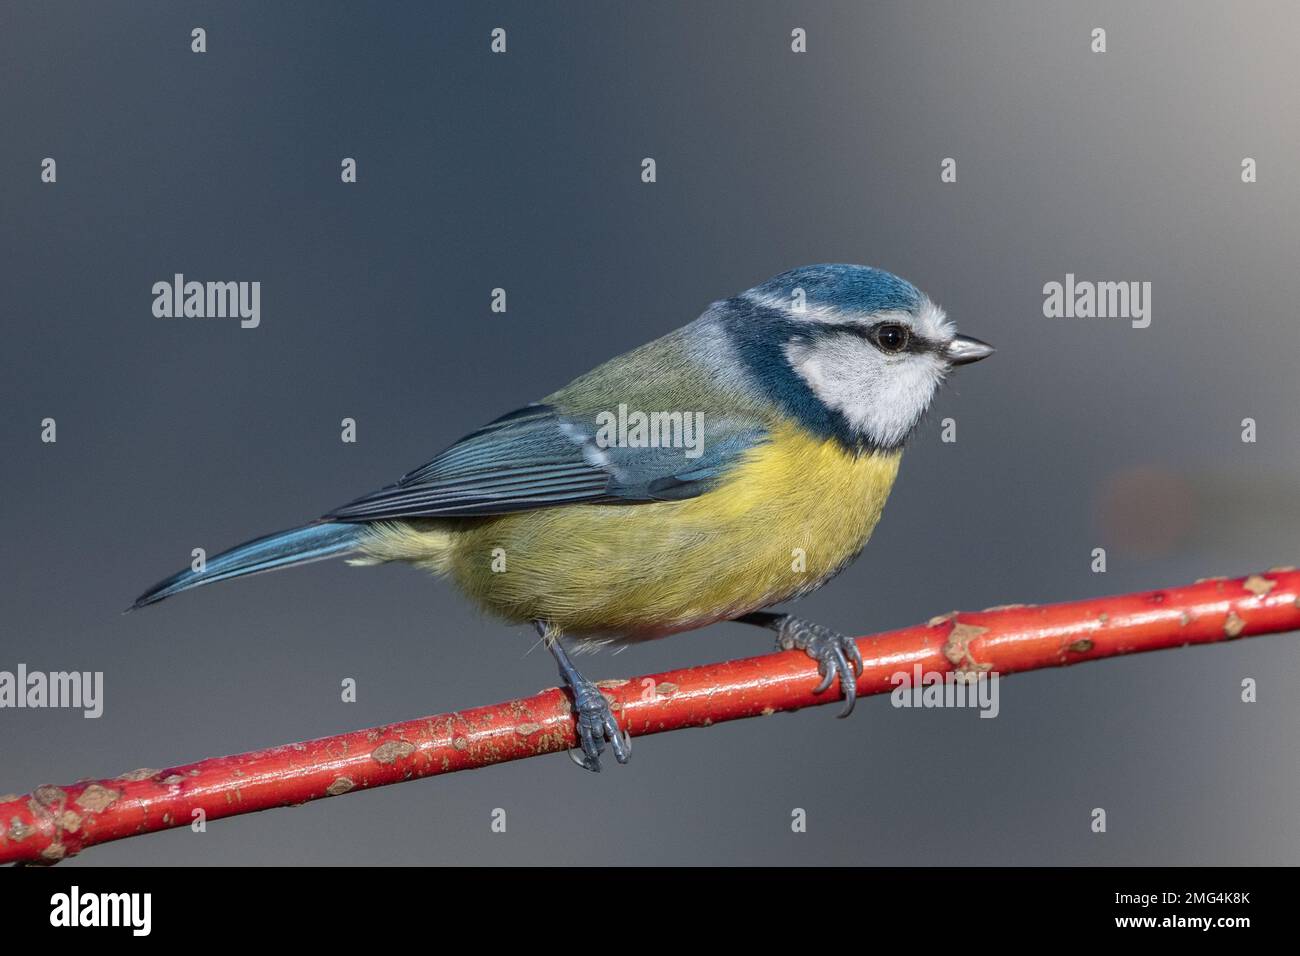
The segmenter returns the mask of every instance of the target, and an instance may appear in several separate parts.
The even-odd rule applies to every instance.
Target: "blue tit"
[[[990,345],[958,334],[941,309],[912,285],[889,272],[858,265],[830,264],[796,268],[709,307],[697,320],[597,367],[540,401],[497,418],[390,485],[340,507],[304,526],[252,540],[162,581],[136,599],[136,609],[208,583],[340,556],[357,565],[406,561],[448,578],[475,603],[507,621],[536,627],[573,696],[585,768],[596,771],[606,743],[624,763],[630,746],[603,696],[574,666],[561,637],[579,649],[601,644],[635,642],[733,619],[775,630],[779,648],[803,650],[819,663],[821,694],[837,681],[851,712],[861,665],[853,640],[825,628],[767,608],[809,593],[841,571],[865,547],[899,469],[901,451],[950,369],[991,355]]]

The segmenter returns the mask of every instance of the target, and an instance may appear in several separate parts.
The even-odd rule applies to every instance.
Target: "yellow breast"
[[[794,597],[818,587],[858,553],[878,521],[899,466],[900,452],[853,454],[836,442],[818,439],[791,425],[778,429],[770,441],[752,450],[723,483],[704,495],[684,501],[628,505],[576,505],[445,524],[406,536],[405,553],[383,556],[417,560],[452,576],[462,589],[487,609],[513,621],[546,620],[575,635],[617,635],[630,639],[656,636],[730,618]]]

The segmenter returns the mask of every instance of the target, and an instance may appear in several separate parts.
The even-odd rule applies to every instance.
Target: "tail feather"
[[[340,523],[316,523],[252,540],[208,559],[203,571],[184,570],[158,583],[136,599],[131,609],[137,609],[155,603],[180,592],[211,583],[341,556],[355,551],[365,530],[363,525]]]

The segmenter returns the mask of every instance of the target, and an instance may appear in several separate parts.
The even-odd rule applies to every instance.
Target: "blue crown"
[[[808,304],[869,313],[885,311],[914,311],[922,301],[922,294],[910,283],[889,272],[866,266],[847,264],[818,264],[795,268],[780,274],[750,290],[747,294],[760,297],[770,297],[789,301],[796,286],[804,290]]]

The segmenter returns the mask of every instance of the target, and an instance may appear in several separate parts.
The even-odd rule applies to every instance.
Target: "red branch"
[[[528,698],[159,770],[138,770],[110,779],[84,780],[70,786],[40,785],[30,795],[0,797],[0,862],[54,863],[88,846],[191,823],[198,808],[211,820],[446,773],[575,748],[575,724],[566,693],[552,688]],[[857,639],[865,667],[858,684],[859,695],[887,693],[897,685],[892,676],[920,665],[924,672],[1011,673],[1134,653],[1300,629],[1300,570],[1280,569],[1244,578],[1209,580],[1185,587],[1042,606],[1013,606],[943,615],[921,625]],[[790,651],[601,684],[624,728],[637,736],[804,708],[839,700],[838,688],[815,696],[816,664],[800,651]]]

